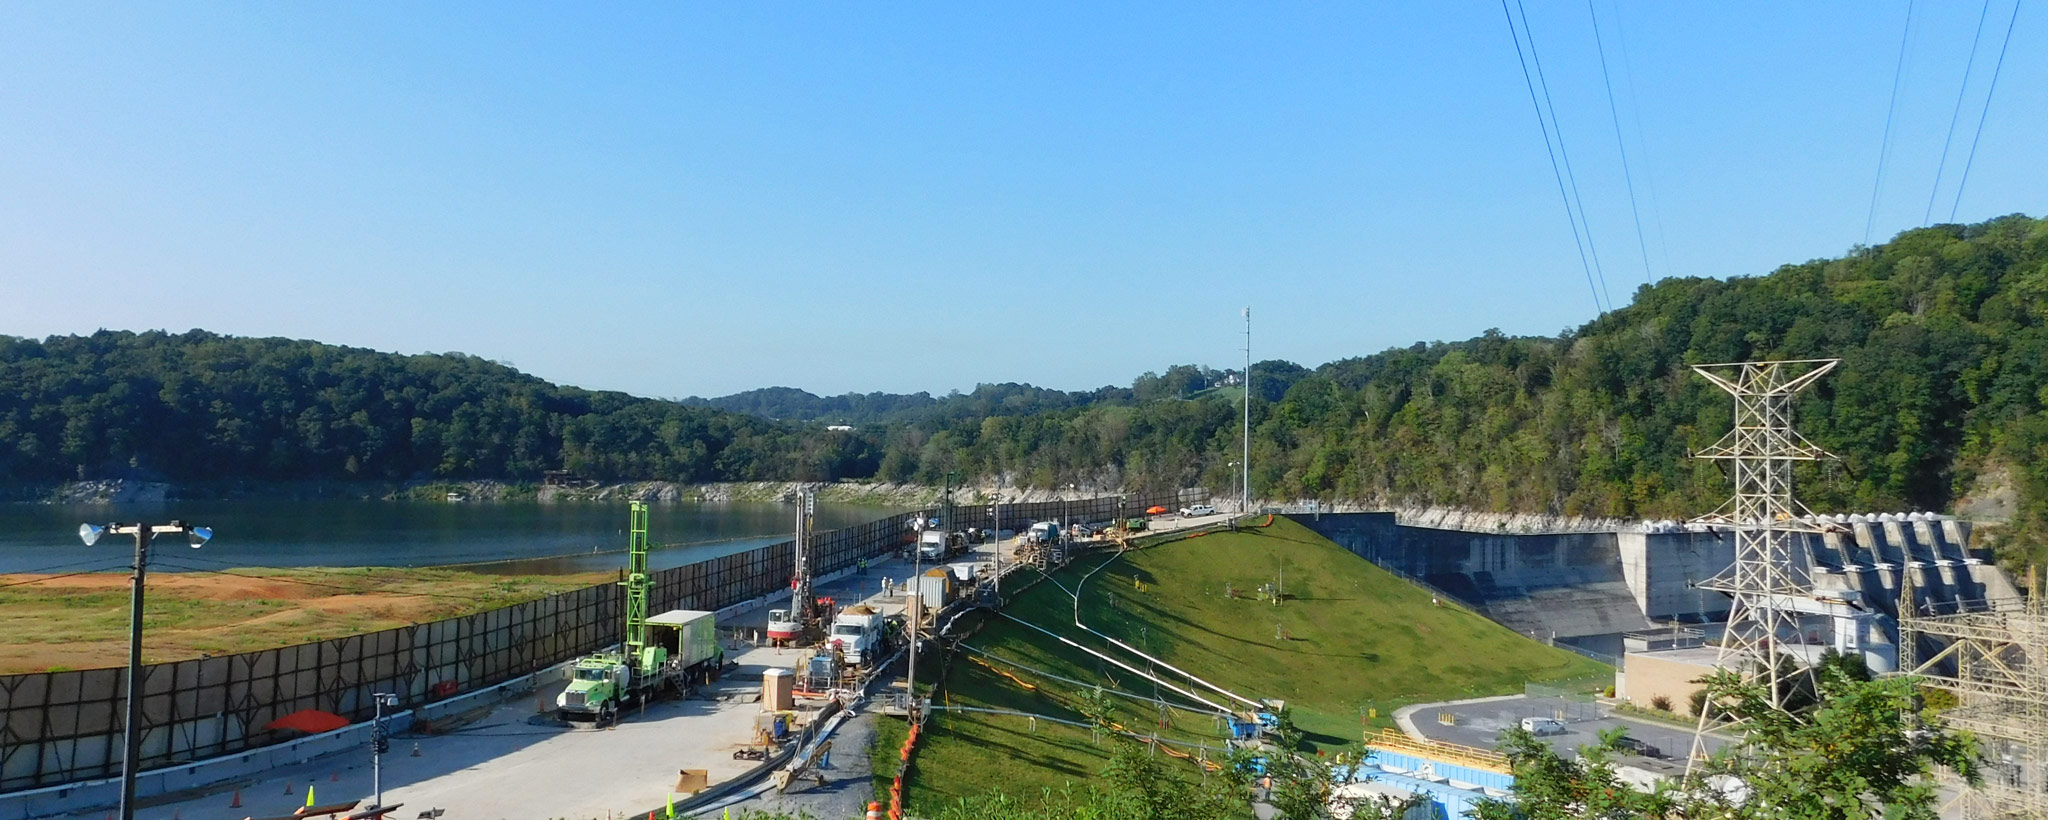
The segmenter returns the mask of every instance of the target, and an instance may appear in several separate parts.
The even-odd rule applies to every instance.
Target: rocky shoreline
[[[106,504],[159,503],[182,500],[365,500],[447,502],[537,501],[545,503],[610,503],[633,500],[663,503],[753,501],[789,502],[802,490],[813,490],[823,502],[898,507],[919,507],[939,503],[944,492],[940,486],[869,481],[811,482],[725,482],[698,484],[658,481],[628,482],[591,482],[566,486],[532,482],[489,480],[388,482],[356,481],[245,481],[183,484],[129,479],[105,479],[0,487],[0,499],[17,502],[57,504]],[[1086,487],[1064,491],[983,483],[954,487],[956,503],[986,503],[999,495],[1007,502],[1037,502],[1098,497],[1118,490]]]

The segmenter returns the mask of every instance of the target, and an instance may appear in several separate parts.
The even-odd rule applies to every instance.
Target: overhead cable
[[[1962,79],[1959,84],[1958,93],[1937,166],[1937,172],[1923,216],[1922,227],[1931,223],[1931,214],[1937,198],[1946,161],[1965,98],[1985,22],[1988,15],[1990,0],[1984,0],[1980,9],[1980,15],[1973,38]]]
[[[1908,0],[1905,23],[1903,28],[1881,145],[1880,156],[1865,228],[1863,244],[1867,246],[1870,242],[1884,174],[1887,163],[1895,113],[1906,59],[1914,5],[1913,0]]]
[[[1949,217],[1950,222],[1954,220],[1974,162],[1974,158],[1996,90],[1998,80],[2002,70],[2003,59],[2007,51],[2022,0],[2015,0],[2013,8],[1995,65],[1987,95],[1959,183]]]
[[[1639,147],[1638,154],[1652,213],[1652,223],[1660,245],[1660,260],[1669,276],[1675,275],[1676,268],[1671,261],[1663,223],[1661,219],[1661,208],[1654,179],[1654,161],[1651,157],[1650,145],[1644,134],[1642,110],[1633,81],[1633,68],[1627,45],[1626,27],[1623,22],[1621,4],[1616,3],[1612,17],[1614,34],[1622,57],[1624,84],[1634,117],[1634,125]]]
[[[1634,189],[1633,176],[1630,168],[1607,62],[1596,9],[1593,0],[1587,0],[1607,99],[1619,150],[1624,177],[1644,270],[1645,284],[1654,283],[1647,251],[1647,246]]]
[[[1593,269],[1599,280],[1599,289],[1609,309],[1613,307],[1611,295],[1608,291],[1590,224],[1590,218],[1583,204],[1572,167],[1561,124],[1552,101],[1531,26],[1521,0],[1516,0],[1516,5],[1522,21],[1523,36],[1528,40],[1530,58],[1535,68],[1537,81],[1543,92],[1544,104],[1549,112],[1551,127],[1556,136],[1558,153],[1563,165],[1566,178],[1570,182],[1572,196],[1584,232],[1587,252],[1591,259]]]
[[[1501,0],[1502,8],[1525,80],[1526,87],[1539,123],[1545,145],[1571,229],[1575,247],[1579,254],[1586,280],[1596,305],[1596,311],[1605,312],[1599,287],[1595,283],[1593,272],[1587,260],[1576,217],[1573,212],[1571,199],[1567,193],[1563,174],[1559,167],[1555,151],[1552,147],[1549,126],[1545,119],[1542,106],[1538,98],[1521,45],[1521,37],[1516,28],[1514,17],[1507,4],[1507,0]]]

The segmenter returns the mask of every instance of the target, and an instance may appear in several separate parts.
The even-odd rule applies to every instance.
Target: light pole
[[[1001,603],[1000,592],[1000,581],[1003,575],[1002,561],[1001,514],[1002,496],[999,494],[994,497],[990,510],[992,519],[992,531],[995,554],[994,568],[995,576],[993,583],[995,598],[995,605],[999,607]]]
[[[910,581],[911,600],[906,608],[908,640],[907,683],[908,697],[906,714],[911,720],[915,721],[916,701],[915,676],[921,617],[919,611],[922,600],[921,560],[923,543],[922,534],[930,522],[920,515],[915,525],[917,536],[913,550],[913,574]]]
[[[139,770],[140,731],[142,695],[141,676],[141,639],[148,549],[155,535],[179,533],[187,535],[191,548],[197,549],[213,537],[211,528],[193,526],[181,521],[174,520],[164,525],[132,524],[81,524],[77,533],[86,546],[91,547],[105,534],[132,535],[136,538],[131,583],[131,617],[124,727],[124,751],[122,759],[122,780],[119,816],[124,820],[134,820],[136,777]]]
[[[385,808],[382,801],[381,778],[381,756],[389,750],[389,739],[384,728],[384,709],[388,706],[396,706],[398,701],[397,695],[389,693],[377,693],[372,695],[376,707],[372,733],[373,771],[373,808],[380,809]]]
[[[1066,489],[1070,492],[1062,494],[1061,537],[1062,543],[1068,540],[1071,534],[1071,525],[1068,514],[1068,506],[1069,496],[1077,493],[1078,487],[1077,483],[1069,483]]]
[[[1239,466],[1240,462],[1235,460],[1228,462],[1227,469],[1230,473],[1233,482],[1237,477],[1235,468]],[[1242,515],[1244,511],[1240,510],[1240,515]]]

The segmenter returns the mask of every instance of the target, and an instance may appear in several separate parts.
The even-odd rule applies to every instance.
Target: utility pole
[[[133,820],[136,808],[135,795],[141,744],[142,701],[141,646],[148,549],[155,535],[179,533],[187,534],[191,548],[197,549],[212,538],[212,528],[194,526],[174,519],[167,525],[132,524],[80,525],[78,534],[86,546],[91,547],[105,534],[134,535],[135,543],[131,582],[131,614],[124,722],[124,746],[119,816],[124,820]]]
[[[373,770],[373,808],[384,809],[381,786],[381,756],[389,750],[389,738],[384,729],[384,711],[387,706],[395,706],[398,700],[396,694],[384,693],[375,693],[373,697],[375,708],[375,713],[372,734]]]
[[[1240,503],[1240,516],[1249,514],[1249,484],[1250,404],[1252,396],[1251,317],[1251,309],[1247,305],[1243,310],[1243,317],[1245,321],[1245,350],[1244,395],[1242,445],[1242,475]]]
[[[994,570],[995,574],[993,585],[996,598],[996,605],[1000,607],[1000,583],[1003,573],[1002,561],[1001,512],[1002,496],[999,494],[994,497],[991,508],[992,527],[991,531],[995,552]]]
[[[908,585],[910,592],[910,601],[905,610],[909,645],[908,651],[907,674],[908,705],[906,712],[908,719],[914,722],[916,701],[915,675],[920,633],[922,586],[921,576],[922,533],[930,523],[920,514],[913,530],[918,534],[913,544],[913,574]]]

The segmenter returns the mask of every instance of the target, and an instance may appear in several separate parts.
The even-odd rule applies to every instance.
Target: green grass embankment
[[[1285,699],[1313,747],[1333,750],[1359,741],[1364,730],[1392,725],[1389,714],[1403,704],[1521,692],[1524,682],[1575,679],[1609,670],[1602,664],[1533,641],[1467,610],[1432,604],[1431,595],[1282,517],[1268,527],[1175,540],[1117,557],[1087,582],[1080,615],[1087,625],[1244,697]],[[993,787],[1024,794],[1094,780],[1108,760],[1108,740],[1097,743],[1089,730],[1011,716],[943,713],[933,718],[916,759],[909,800],[921,812]],[[1120,669],[1001,616],[988,615],[967,645],[1046,673],[1149,697],[1186,702],[1136,674]],[[943,704],[1021,711],[1080,720],[1084,688],[992,661],[1016,680],[967,659],[976,655],[962,651],[951,660],[941,693]],[[1004,612],[1144,669],[1150,665],[1074,627],[1074,599],[1065,592],[1106,557],[1092,554],[1012,599]],[[1213,717],[1115,697],[1118,720],[1136,733],[1217,746],[1225,731]],[[1285,595],[1278,605],[1257,596],[1259,586],[1282,583]],[[1196,688],[1205,697],[1222,703],[1224,696]]]

